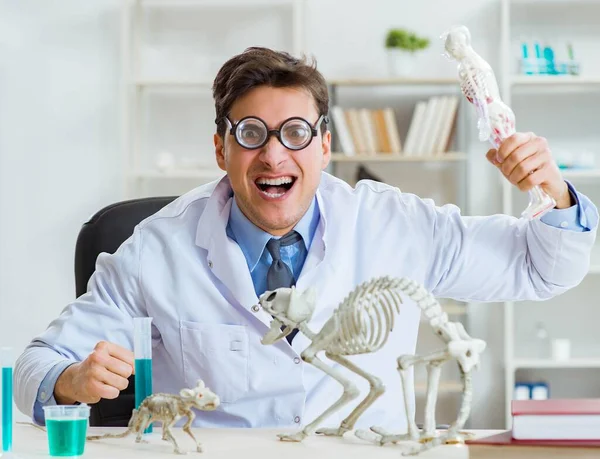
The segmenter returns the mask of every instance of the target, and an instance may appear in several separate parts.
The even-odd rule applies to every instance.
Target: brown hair
[[[293,87],[305,89],[313,96],[319,116],[328,114],[329,97],[326,81],[316,67],[316,61],[308,62],[305,57],[301,59],[296,58],[287,53],[260,47],[249,47],[244,52],[229,59],[220,69],[214,81],[212,88],[216,114],[217,132],[220,136],[224,137],[226,126],[224,119],[228,114],[235,101],[252,89],[263,85],[278,88]],[[325,123],[321,123],[321,133],[325,132],[327,128]]]

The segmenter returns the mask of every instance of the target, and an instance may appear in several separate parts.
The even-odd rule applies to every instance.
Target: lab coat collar
[[[207,263],[216,277],[225,285],[244,308],[249,310],[259,302],[245,258],[238,244],[229,238],[226,233],[233,196],[233,191],[228,177],[224,176],[215,187],[198,222],[196,233],[196,245],[207,250]],[[326,244],[326,234],[327,220],[325,203],[320,189],[324,181],[328,181],[329,177],[323,173],[321,183],[317,191],[316,196],[320,211],[320,220],[304,265],[297,283],[298,288],[305,288],[310,285],[304,285],[312,276],[312,272],[324,259]],[[272,317],[262,310],[254,314],[265,324],[269,325]]]

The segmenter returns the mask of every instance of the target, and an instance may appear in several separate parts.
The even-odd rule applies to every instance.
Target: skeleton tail
[[[360,285],[351,292],[342,302],[335,313],[339,322],[339,334],[331,343],[328,350],[344,355],[354,355],[378,350],[384,345],[395,324],[395,316],[400,313],[401,292],[411,298],[424,311],[428,318],[439,317],[444,320],[441,308],[436,299],[421,285],[416,282],[406,278],[392,278],[385,276],[370,280]]]
[[[136,426],[136,422],[135,422],[140,415],[138,410],[134,408],[132,412],[132,415],[129,421],[127,430],[121,433],[117,434],[109,433],[97,436],[87,436],[85,440],[97,440],[107,438],[123,438],[129,435],[134,432]]]

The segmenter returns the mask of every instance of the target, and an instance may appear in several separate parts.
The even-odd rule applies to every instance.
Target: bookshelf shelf
[[[586,76],[558,75],[513,75],[510,80],[512,86],[539,86],[543,85],[552,86],[562,86],[585,85],[600,85],[600,77],[596,76]]]
[[[600,178],[600,169],[561,169],[561,172],[564,178],[570,179],[573,178]]]
[[[514,369],[520,368],[524,369],[529,368],[573,368],[600,368],[600,358],[575,358],[567,360],[561,361],[546,359],[514,359]]]
[[[133,177],[140,179],[180,179],[185,178],[204,179],[213,180],[223,176],[225,172],[219,169],[212,169],[208,168],[206,169],[192,169],[188,170],[182,169],[174,169],[166,171],[152,170],[144,170],[135,172]]]
[[[135,81],[134,85],[141,88],[146,87],[202,87],[211,88],[214,81],[208,80],[200,80],[202,79],[194,80],[149,80],[139,79]]]
[[[251,2],[244,0],[140,0],[140,4],[145,7],[159,7],[163,8],[184,7],[201,7],[205,8],[212,7],[212,8],[253,7],[271,8],[278,7],[287,7],[292,6],[294,0],[254,0]]]
[[[347,79],[332,79],[328,81],[328,84],[332,86],[377,86],[400,85],[414,85],[418,86],[427,85],[456,85],[458,88],[458,82],[456,78],[351,78]]]
[[[332,153],[331,160],[335,162],[450,162],[463,161],[467,159],[467,154],[456,152],[446,152],[444,153],[421,156],[412,156],[405,153],[399,154],[387,153],[365,154],[347,155],[343,153]]]

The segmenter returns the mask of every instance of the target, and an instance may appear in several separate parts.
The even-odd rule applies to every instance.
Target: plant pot
[[[414,73],[416,68],[416,53],[405,51],[401,49],[396,49],[392,48],[387,50],[388,58],[388,68],[391,77],[407,77],[415,74]]]

